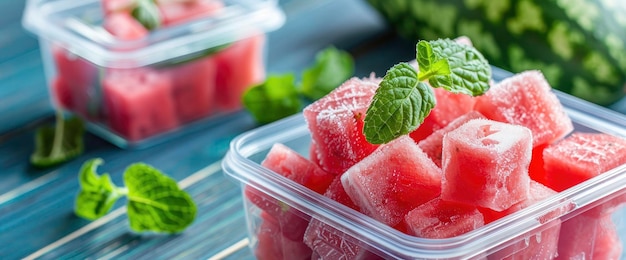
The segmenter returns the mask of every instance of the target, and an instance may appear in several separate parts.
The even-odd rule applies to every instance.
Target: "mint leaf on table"
[[[449,39],[442,39],[430,42],[435,59],[441,60],[443,59],[448,60],[450,75],[436,75],[428,79],[432,87],[442,87],[451,92],[456,93],[461,93],[474,96],[481,95],[489,89],[489,80],[491,77],[491,68],[489,64],[482,54],[474,48],[470,46],[458,43]]]
[[[136,6],[132,9],[131,14],[142,26],[148,30],[152,30],[158,28],[161,23],[160,13],[157,5],[154,0],[136,0]]]
[[[304,70],[300,85],[294,84],[294,74],[285,74],[281,75],[275,74],[268,76],[264,83],[250,87],[242,96],[242,101],[243,105],[254,118],[257,123],[264,124],[272,122],[297,113],[302,109],[303,101],[316,100],[326,95],[352,76],[354,72],[354,62],[349,53],[337,49],[333,47],[327,47],[316,55],[316,62],[308,68]]]
[[[302,105],[294,82],[294,76],[289,73],[284,75],[269,75],[265,82],[250,88],[243,94],[243,103],[245,108],[251,113],[258,123],[264,124],[269,123],[296,113],[299,111]]]
[[[434,94],[431,88],[425,83],[418,80],[418,75],[414,68],[407,63],[400,63],[391,68],[384,77],[366,113],[364,124],[364,133],[368,142],[375,144],[387,143],[399,136],[407,134],[414,130],[421,124],[435,104]]]
[[[84,122],[77,117],[73,117],[65,119],[62,111],[57,110],[55,126],[44,126],[37,129],[35,136],[35,149],[30,158],[30,163],[36,167],[43,168],[53,166],[74,158],[83,153],[84,147],[83,139],[84,133]]]
[[[301,86],[302,95],[312,100],[316,100],[326,95],[340,85],[354,74],[354,62],[352,56],[346,52],[332,47],[328,47],[317,54],[316,59],[314,64],[303,72]]]
[[[146,164],[140,163],[135,163],[128,167],[124,175],[124,181],[128,189],[128,201],[127,208],[130,225],[132,229],[139,232],[144,231],[150,231],[172,233],[180,232],[193,222],[196,216],[197,208],[191,197],[184,191],[179,188],[175,180],[163,174],[158,170]]]
[[[420,71],[418,72],[410,65],[406,63],[400,63],[391,68],[384,77],[378,88],[366,113],[363,131],[367,141],[373,144],[381,144],[386,143],[402,135],[409,134],[420,126],[436,104],[434,93],[431,87],[442,87],[447,91],[475,96],[481,95],[489,89],[489,80],[491,76],[491,68],[480,52],[470,46],[464,45],[448,39],[432,41],[420,41],[416,46],[416,57]],[[429,82],[430,86],[425,81]]]
[[[79,175],[79,181],[81,188],[75,200],[75,214],[89,220],[95,220],[107,214],[120,197],[127,196],[127,213],[131,229],[138,232],[148,231],[168,233],[177,233],[182,231],[190,225],[196,217],[197,207],[189,194],[179,188],[177,182],[152,166],[142,163],[131,164],[125,171],[124,178],[125,187],[116,187],[111,180],[109,174],[98,175],[96,171],[98,166],[103,163],[103,159],[97,158],[86,161],[83,165]]]
[[[91,159],[82,165],[79,175],[79,181],[81,188],[77,196],[75,204],[75,213],[79,216],[89,220],[94,220],[103,216],[108,213],[114,204],[122,195],[118,188],[112,183],[109,174],[105,173],[100,176],[97,173],[97,167],[103,163],[103,159]]]

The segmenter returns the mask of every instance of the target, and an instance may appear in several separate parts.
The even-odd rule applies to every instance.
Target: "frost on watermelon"
[[[315,144],[316,150],[311,154],[311,158],[316,158],[321,168],[327,171],[338,175],[343,173],[350,167],[374,151],[377,146],[367,142],[363,133],[363,122],[366,111],[381,79],[372,77],[363,79],[353,78],[348,80],[329,94],[306,107],[303,113]]]
[[[557,194],[557,192],[547,187],[540,183],[530,179],[528,197],[524,198],[521,202],[517,203],[503,211],[496,211],[486,208],[479,208],[485,217],[485,222],[490,223],[503,217],[528,207],[552,196]],[[555,210],[557,211],[551,212],[542,218],[547,221],[558,217],[562,214],[565,213],[564,210]]]
[[[446,134],[472,119],[485,118],[483,115],[476,111],[471,111],[455,119],[443,128],[438,130],[434,132],[424,139],[418,142],[419,147],[429,156],[438,167],[442,167],[442,149],[443,139]]]
[[[163,73],[170,73],[172,81],[172,94],[176,109],[177,114],[181,122],[188,122],[209,116],[213,112],[215,93],[215,81],[217,68],[214,59],[203,58],[199,60],[186,63],[164,70]]]
[[[443,162],[442,199],[491,209],[497,211],[502,211],[517,203],[521,202],[528,197],[530,179],[527,172],[531,157],[532,143],[532,135],[529,129],[522,126],[509,124],[483,119],[474,119],[447,134],[443,140]]]
[[[622,255],[623,248],[623,244],[618,234],[617,228],[613,221],[609,217],[600,222],[597,230],[594,244],[593,259],[620,259]]]
[[[417,129],[410,133],[411,138],[418,142],[422,140],[438,130],[443,128],[455,119],[473,110],[476,98],[463,94],[456,94],[448,91],[442,88],[435,88],[433,89],[437,103],[435,106]]]
[[[231,45],[217,53],[214,57],[216,59],[218,71],[216,77],[216,93],[221,97],[216,100],[217,106],[224,110],[229,111],[241,108],[241,98],[243,93],[250,87],[255,84],[261,83],[265,77],[265,73],[263,55],[265,40],[265,35],[261,34],[257,34],[248,38],[240,40],[231,44]]]
[[[544,166],[546,185],[557,191],[562,191],[623,164],[626,163],[626,139],[602,133],[587,133],[577,132],[558,142],[547,147],[543,153]]]
[[[441,169],[436,166],[407,134],[381,146],[371,154],[350,168],[340,177],[346,192],[352,200],[361,210],[365,214],[387,225],[394,227],[400,223],[408,212],[418,206],[438,196],[441,191]]]
[[[537,71],[526,71],[508,78],[495,85],[487,92],[483,95],[476,98],[476,103],[474,109],[480,112],[488,118],[497,121],[510,123],[527,127],[532,131],[534,147],[544,144],[548,144],[560,139],[565,136],[573,130],[573,126],[571,120],[566,114],[562,105],[554,93],[551,92],[551,88],[541,72]]]
[[[408,229],[409,234],[425,238],[448,238],[460,235],[471,231],[484,225],[484,221],[483,216],[476,207],[442,200],[438,197],[409,211],[405,217],[404,220]]]
[[[254,248],[255,257],[260,260],[284,260],[311,259],[311,249],[300,240],[294,240],[287,237],[285,235],[276,219],[262,211],[261,216],[262,221],[256,233],[257,243]]]
[[[105,112],[109,127],[114,131],[132,141],[140,140],[178,127],[178,120],[175,111],[175,105],[171,96],[171,85],[170,80],[166,75],[150,69],[110,69],[107,73],[102,83]]]

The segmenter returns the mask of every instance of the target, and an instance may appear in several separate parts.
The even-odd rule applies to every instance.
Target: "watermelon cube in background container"
[[[158,28],[150,30],[132,17],[133,0],[89,0],[77,2],[72,0],[28,0],[23,19],[23,26],[38,37],[53,106],[75,114],[84,118],[90,131],[122,148],[143,148],[204,127],[209,127],[222,116],[241,109],[241,96],[246,89],[263,81],[265,77],[266,33],[282,26],[286,17],[275,0],[212,0],[158,1],[161,20]]]
[[[261,165],[274,143],[281,143],[316,164],[318,158],[310,158],[312,146],[320,147],[313,140],[304,114],[299,114],[245,133],[234,139],[222,163],[225,174],[241,185],[249,233],[250,249],[261,259],[273,259],[267,252],[276,252],[279,247],[283,256],[288,252],[304,252],[313,259],[570,259],[625,259],[623,244],[626,238],[626,164],[614,167],[601,174],[558,193],[531,179],[528,198],[505,211],[498,211],[478,206],[478,210],[485,218],[481,220],[471,207],[464,211],[446,211],[452,202],[438,203],[440,197],[422,205],[406,217],[407,227],[390,226],[363,214],[359,208],[348,200],[344,190],[337,186],[337,176],[324,195]],[[554,92],[573,124],[574,132],[601,133],[626,138],[626,116],[558,91]],[[268,226],[275,228],[265,215],[278,208],[290,213],[290,218],[302,218],[295,223],[309,223],[302,241],[287,240],[270,237],[285,236],[278,233],[268,236]],[[467,226],[474,226],[475,230],[445,238],[437,238],[440,234],[431,233],[429,238],[408,235],[435,227],[428,221],[431,217],[449,220],[444,231],[453,234]],[[494,80],[500,81],[512,75],[494,67]],[[453,221],[458,216],[465,218],[465,222]],[[301,248],[303,244],[311,248],[311,252]],[[266,198],[261,205],[255,198]],[[533,147],[527,147],[525,153],[530,153]],[[270,244],[268,237],[276,241]]]

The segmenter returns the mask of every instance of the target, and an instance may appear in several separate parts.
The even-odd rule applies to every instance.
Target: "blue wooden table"
[[[222,174],[220,163],[232,138],[257,126],[245,111],[241,111],[216,120],[188,134],[149,148],[140,150],[127,150],[121,149],[91,134],[86,134],[86,152],[78,158],[62,165],[43,170],[33,168],[27,163],[34,146],[34,129],[40,125],[53,122],[53,112],[48,96],[37,39],[23,30],[20,21],[25,0],[0,0],[0,259],[33,258],[132,258],[159,259],[182,258],[222,258],[239,259],[254,258],[247,246],[245,219],[239,186]],[[356,76],[367,76],[371,71],[381,75],[396,62],[413,59],[414,43],[402,40],[390,32],[381,18],[362,0],[307,1],[306,0],[281,1],[281,5],[287,16],[286,25],[269,34],[268,73],[299,72],[313,61],[315,53],[329,45],[350,51],[357,61]],[[131,163],[141,161],[155,166],[174,178],[191,194],[199,207],[198,218],[184,233],[172,236],[136,234],[129,231],[123,201],[119,201],[111,212],[102,219],[91,222],[76,217],[73,212],[73,203],[78,189],[77,172],[83,162],[95,156],[106,160],[99,172],[109,172],[115,183],[121,184],[121,175],[125,167]],[[626,112],[626,101],[614,105],[613,109]]]

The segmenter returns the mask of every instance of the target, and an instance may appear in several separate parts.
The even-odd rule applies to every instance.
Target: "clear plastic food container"
[[[282,143],[307,158],[312,140],[303,116],[300,114],[247,132],[234,139],[222,165],[226,174],[241,184],[251,247],[255,254],[272,253],[278,258],[293,259],[298,255],[311,256],[315,259],[534,259],[548,259],[544,253],[554,246],[576,248],[577,255],[560,255],[569,259],[624,259],[622,248],[626,240],[626,207],[618,207],[626,202],[626,164],[618,167],[526,208],[462,235],[443,239],[428,239],[407,235],[300,185],[260,165],[274,143]],[[622,115],[563,93],[556,93],[574,123],[576,132],[599,132],[626,137],[626,117]],[[264,197],[265,209],[276,208],[281,218],[268,218],[267,213],[250,200]],[[306,233],[301,241],[292,238],[302,238],[302,230],[316,228],[312,244],[316,245],[313,251],[302,240],[312,238]],[[508,75],[500,71],[494,71],[494,75],[502,77]],[[279,221],[269,225],[267,221]]]
[[[141,147],[157,143],[207,120],[240,109],[241,94],[250,86],[264,80],[266,42],[265,33],[280,28],[286,19],[276,0],[171,0],[149,1],[113,0],[28,0],[23,18],[23,26],[39,37],[41,52],[52,101],[55,106],[76,114],[85,119],[90,130],[120,147]],[[139,2],[158,3],[160,26],[150,31],[133,17]]]

